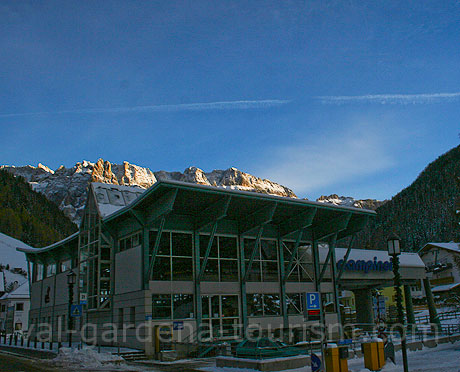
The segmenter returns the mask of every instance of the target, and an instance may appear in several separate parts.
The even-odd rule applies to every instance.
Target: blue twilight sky
[[[193,165],[207,171],[233,167],[289,186],[301,197],[315,198],[322,194],[334,193],[362,198],[388,198],[410,184],[428,163],[459,143],[460,93],[460,1],[366,1],[362,0],[274,1],[34,1],[2,0],[0,6],[0,164],[24,165],[42,163],[54,169],[60,165],[71,166],[78,161],[103,159],[118,163],[124,160],[156,170],[182,170]]]

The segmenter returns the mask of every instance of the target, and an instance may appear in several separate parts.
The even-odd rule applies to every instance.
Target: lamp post
[[[72,269],[67,275],[68,293],[69,298],[68,309],[68,327],[69,343],[69,347],[72,347],[72,342],[73,322],[73,318],[71,313],[71,309],[73,301],[73,289],[76,282],[76,274],[75,274]]]
[[[401,339],[401,345],[403,361],[404,372],[408,372],[407,348],[406,347],[406,334],[404,326],[404,316],[402,302],[401,278],[399,270],[399,256],[401,252],[400,245],[400,239],[397,235],[393,235],[387,239],[388,254],[393,257],[392,258],[394,278],[394,288],[396,293],[396,297],[398,317],[398,321],[400,324],[399,328]]]

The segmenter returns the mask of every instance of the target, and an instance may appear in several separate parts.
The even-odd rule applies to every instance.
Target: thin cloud
[[[372,95],[350,96],[318,96],[314,98],[324,104],[329,104],[342,105],[350,103],[372,103],[384,105],[385,104],[399,104],[405,105],[414,104],[412,105],[421,104],[431,104],[436,103],[456,101],[460,99],[460,92],[455,92],[453,93],[440,93],[418,94],[384,94]]]
[[[201,103],[179,104],[161,105],[139,106],[108,108],[80,109],[72,110],[34,112],[20,113],[6,113],[0,114],[0,118],[21,117],[47,115],[74,114],[88,114],[109,113],[113,114],[128,113],[170,112],[199,111],[214,111],[237,110],[244,110],[265,109],[282,106],[291,102],[290,100],[283,100],[271,99],[269,100],[251,100],[229,101],[225,101]]]
[[[341,133],[326,133],[319,136],[306,138],[302,141],[289,146],[283,146],[270,150],[270,154],[257,168],[257,174],[291,188],[301,197],[310,196],[334,185],[350,181],[359,182],[360,177],[365,177],[393,167],[396,161],[391,149],[389,136],[382,132],[377,125],[358,124],[350,127]]]

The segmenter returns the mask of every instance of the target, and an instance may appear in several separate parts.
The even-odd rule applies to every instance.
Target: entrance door
[[[208,333],[203,335],[203,339],[219,339],[234,338],[238,335],[239,315],[239,303],[237,295],[208,295],[206,296],[202,296],[202,312],[203,324]]]

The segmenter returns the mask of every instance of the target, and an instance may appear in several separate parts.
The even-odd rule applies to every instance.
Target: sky
[[[21,165],[42,163],[56,170],[61,164],[69,167],[82,160],[97,161],[100,157],[115,164],[125,161],[154,170],[182,171],[190,165],[208,171],[232,167],[286,185],[300,197],[312,199],[332,193],[360,198],[388,199],[411,183],[428,164],[460,142],[460,1],[342,1],[218,1],[33,1],[1,0],[0,8],[0,164]]]

